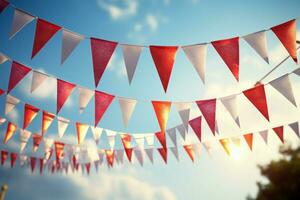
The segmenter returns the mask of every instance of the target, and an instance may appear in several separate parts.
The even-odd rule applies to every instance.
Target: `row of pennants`
[[[171,105],[174,104],[176,107],[183,123],[186,128],[188,127],[190,117],[190,110],[193,103],[197,105],[213,134],[215,134],[216,128],[216,118],[217,100],[220,100],[226,108],[238,126],[240,126],[239,119],[238,106],[237,106],[240,93],[218,98],[201,100],[197,100],[193,102],[182,102],[158,101],[151,101],[153,107],[158,121],[159,126],[161,131],[165,133]],[[94,95],[94,104],[95,116],[94,127],[96,127],[113,101],[115,96],[107,93],[95,90],[95,91],[78,86],[60,79],[56,79],[57,83],[57,108],[56,113],[57,115],[65,103],[76,87],[79,95],[79,112],[81,113],[93,97]],[[50,76],[34,71],[30,68],[14,61],[12,63],[7,91],[6,114],[14,108],[20,101],[19,99],[10,95],[10,91],[31,71],[33,71],[31,86],[31,93],[44,82]],[[265,90],[265,85],[260,84],[242,92],[247,98],[259,111],[269,122],[268,105]],[[300,75],[300,68],[295,69],[292,73],[288,73],[271,81],[268,84],[272,86],[290,102],[295,106],[297,106],[294,96],[293,89],[289,78],[290,74]],[[126,127],[134,111],[136,105],[138,101],[133,99],[128,99],[121,97],[117,97],[121,110],[124,124]],[[27,125],[31,122],[40,109],[37,108],[28,104],[25,110],[25,116],[28,120]],[[5,90],[0,90],[0,94],[5,93]],[[47,112],[49,116],[56,116],[48,112]]]
[[[63,63],[82,40],[86,37],[68,30],[60,26],[39,18],[12,6],[15,10],[12,24],[12,28],[9,37],[11,38],[17,34],[21,29],[37,18],[37,20],[31,59],[34,58],[45,45],[58,31],[62,30],[62,40],[61,63]],[[119,43],[114,41],[109,41],[92,37],[88,38],[90,41],[93,66],[95,86],[97,87],[110,59]],[[179,46],[160,46],[150,45],[149,49],[165,92],[167,92],[167,90],[174,63]],[[214,41],[211,42],[212,45],[228,67],[236,80],[239,81],[239,37],[232,38]],[[289,21],[272,27],[271,29],[281,42],[286,49],[293,60],[297,63],[296,40],[296,20],[294,19]],[[190,45],[181,47],[189,60],[192,64],[199,75],[203,83],[205,82],[205,71],[207,48],[207,43],[202,44]],[[143,46],[120,44],[122,50],[129,83],[133,82],[132,81]],[[269,64],[268,52],[267,49],[266,30],[264,30],[241,37]],[[6,0],[0,0],[0,12],[4,10],[9,4]]]
[[[153,157],[153,150],[156,149],[166,164],[168,159],[167,153],[169,149],[175,157],[178,162],[179,160],[178,148],[181,146],[176,146],[165,148],[155,148],[151,145],[145,149],[144,144],[138,144],[134,147],[132,147],[131,142],[127,137],[121,137],[122,142],[124,149],[100,149],[63,143],[55,141],[53,139],[44,137],[39,139],[38,147],[35,140],[35,135],[32,136],[33,140],[33,152],[36,152],[43,139],[44,147],[43,156],[28,156],[23,153],[22,152],[31,135],[29,131],[20,128],[20,147],[21,149],[20,154],[13,152],[9,152],[5,150],[1,150],[1,165],[2,167],[10,154],[11,168],[13,168],[19,156],[21,166],[24,166],[29,160],[32,172],[34,171],[37,159],[40,163],[40,172],[41,174],[46,165],[48,165],[48,170],[60,172],[70,165],[73,172],[77,172],[80,164],[82,168],[83,173],[85,168],[89,175],[91,163],[95,163],[96,170],[103,163],[105,156],[106,158],[108,167],[113,167],[114,163],[114,159],[118,164],[123,164],[124,154],[125,154],[129,162],[133,164],[133,154],[142,167],[144,163],[145,153],[153,165],[154,160]],[[225,151],[230,157],[233,150],[232,148],[240,148],[241,144],[241,138],[243,138],[251,151],[253,150],[254,133],[248,133],[241,136],[234,136],[218,139],[219,142]],[[201,146],[203,146],[209,154],[210,153],[213,140],[205,142],[181,145],[190,159],[194,162],[196,155],[200,156],[201,152]],[[276,134],[281,142],[284,143],[284,133],[285,125],[281,125],[273,128],[270,130],[265,130],[257,132],[266,144],[268,144],[268,135],[271,130]],[[288,125],[299,138],[299,125],[297,121],[289,124]],[[8,122],[8,126],[13,123]],[[54,159],[52,159],[52,155],[54,155]],[[55,149],[55,155],[53,154]]]

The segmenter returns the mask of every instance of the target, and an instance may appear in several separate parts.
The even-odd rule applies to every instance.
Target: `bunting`
[[[161,132],[163,131],[155,133],[155,135],[158,140],[162,146],[163,148],[167,148],[166,140],[165,133],[166,132]]]
[[[90,101],[92,97],[93,97],[95,92],[91,90],[81,87],[78,87],[79,101],[79,113],[81,114],[86,107]]]
[[[167,148],[159,148],[157,149],[159,153],[163,159],[166,165],[167,163]]]
[[[83,124],[78,122],[76,122],[77,138],[79,146],[84,140],[88,130],[89,126],[87,124]]]
[[[10,40],[12,38],[22,29],[28,24],[35,19],[35,17],[25,12],[18,9],[16,9],[14,10],[14,14],[13,21],[11,31],[9,35]]]
[[[114,96],[103,92],[97,91],[95,91],[95,127],[97,126],[99,122],[102,118],[105,112],[113,100],[114,98]]]
[[[189,121],[189,123],[197,137],[198,137],[198,138],[201,143],[202,124],[201,125],[202,119],[202,117],[200,116],[196,118],[193,118],[195,119]]]
[[[132,156],[132,150],[133,150],[131,146],[131,135],[127,134],[122,134],[120,135],[122,143],[124,147],[126,155],[129,161],[130,162],[131,162]]]
[[[43,83],[49,78],[49,76],[40,72],[34,71],[33,72],[31,86],[31,93],[33,92]]]
[[[0,0],[0,13],[1,13],[6,9],[4,8],[8,8],[7,7],[10,3],[8,1],[4,0]]]
[[[105,150],[106,157],[108,166],[111,167],[113,167],[114,161],[115,151],[113,150]]]
[[[134,148],[134,152],[135,156],[137,159],[140,165],[143,166],[144,160],[144,154],[142,148],[139,146],[138,146]]]
[[[11,69],[9,81],[7,92],[8,94],[25,76],[32,70],[26,66],[23,65],[14,61],[13,60],[11,67]]]
[[[45,133],[52,123],[55,117],[55,115],[45,111],[43,111],[42,118],[42,135],[43,137]]]
[[[62,138],[70,122],[70,120],[60,117],[57,117],[58,129],[58,134],[60,138]]]
[[[253,133],[248,133],[250,134],[245,134],[243,135],[245,140],[249,147],[252,152],[253,137]]]
[[[11,153],[10,156],[11,164],[11,168],[13,168],[17,159],[18,155],[17,153]]]
[[[170,110],[171,106],[171,102],[163,101],[152,101],[152,104],[158,121],[160,128],[162,132],[165,132],[169,115]]]
[[[224,106],[230,114],[233,119],[238,126],[240,127],[240,124],[238,110],[238,103],[237,105],[238,96],[236,95],[232,95],[230,96],[224,97],[220,99],[220,100]]]
[[[177,145],[177,141],[176,132],[176,128],[174,127],[175,128],[168,129],[167,132],[171,140],[176,147]]]
[[[31,171],[33,173],[35,168],[36,162],[36,158],[34,157],[30,157],[30,161]]]
[[[213,134],[214,135],[215,135],[216,125],[216,99],[210,99],[208,100],[202,100],[196,101],[198,107],[206,121],[209,127]]]
[[[276,134],[282,143],[284,143],[284,127],[282,126],[277,127],[273,128],[273,130]]]
[[[32,121],[36,116],[38,114],[39,110],[39,109],[31,105],[27,104],[25,104],[24,109],[24,116],[23,129],[26,129],[27,127]]]
[[[26,146],[26,145],[28,142],[31,135],[31,132],[26,130],[20,129],[20,152],[24,152],[23,151]]]
[[[193,163],[194,161],[195,156],[194,151],[192,145],[185,145],[183,146],[189,157],[192,161]]]
[[[8,122],[6,134],[5,133],[4,141],[3,143],[5,144],[9,141],[16,131],[17,127],[18,126],[10,122]]]
[[[42,136],[37,134],[33,134],[32,136],[33,142],[33,146],[32,151],[35,152],[38,150],[40,143],[41,145],[42,140]]]
[[[187,131],[188,131],[188,127],[190,114],[191,103],[175,103],[175,106],[179,114],[183,124],[186,130]]]
[[[173,146],[175,147],[171,147],[169,148],[173,154],[177,161],[179,161],[178,148],[177,146]]]
[[[153,162],[153,149],[151,148],[149,149],[145,149],[145,152],[152,164],[153,164],[154,160]]]
[[[259,133],[263,140],[264,140],[265,144],[268,144],[268,130],[263,130],[265,131],[260,131]]]
[[[299,129],[299,123],[297,122],[293,122],[295,123],[290,123],[289,126],[294,132],[298,137],[299,138],[300,138]]]
[[[4,166],[5,162],[6,161],[8,156],[8,152],[4,150],[2,150],[1,153],[1,166]]]
[[[136,105],[137,101],[135,100],[121,98],[117,99],[119,100],[119,104],[122,112],[123,121],[126,128],[128,125],[128,123],[131,117]]]
[[[61,60],[61,64],[65,63],[64,62],[69,56],[72,52],[84,38],[84,37],[76,33],[72,32],[68,30],[63,29],[62,34],[62,43]]]
[[[68,98],[70,96],[76,85],[59,79],[57,79],[57,108],[56,113],[57,115]]]
[[[16,105],[20,102],[20,100],[8,94],[7,94],[6,98],[5,111],[5,115],[6,115],[13,110]]]
[[[9,60],[9,58],[5,55],[1,53],[0,54],[0,64],[2,64]]]
[[[96,142],[96,144],[98,144],[101,136],[103,132],[103,129],[102,128],[90,126],[91,130],[92,130],[93,136]]]
[[[60,142],[55,142],[54,144],[56,155],[56,160],[59,164],[60,159],[63,157],[64,151],[64,143]]]

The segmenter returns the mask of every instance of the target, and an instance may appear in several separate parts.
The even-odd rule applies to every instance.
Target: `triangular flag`
[[[1,89],[0,90],[0,96],[5,93],[5,91]]]
[[[76,47],[84,38],[83,36],[76,33],[74,33],[68,30],[63,29],[62,34],[62,45],[61,60],[61,64],[65,63],[64,62],[69,56]]]
[[[1,165],[2,167],[5,163],[5,161],[6,161],[8,156],[8,152],[4,150],[2,150],[1,153]]]
[[[155,133],[155,135],[162,146],[164,148],[168,147],[167,146],[166,141],[165,132],[162,131],[160,132]]]
[[[140,165],[143,166],[144,160],[144,156],[143,149],[140,147],[138,146],[134,148],[134,153]]]
[[[9,35],[9,37],[10,39],[16,35],[20,30],[28,24],[35,19],[35,17],[25,12],[18,9],[16,9],[14,10],[14,14],[13,21],[11,31]]]
[[[129,161],[131,162],[132,156],[131,138],[131,135],[127,134],[122,134],[120,135],[122,143],[124,147],[126,155]]]
[[[294,96],[294,95],[291,83],[288,74],[285,75],[280,77],[275,79],[276,80],[271,81],[270,84],[272,86],[279,92],[288,100],[294,105],[297,106]]]
[[[148,157],[152,164],[153,164],[153,149],[151,148],[147,149],[145,149],[145,151]]]
[[[6,7],[10,4],[7,0],[0,0],[0,13],[4,11]]]
[[[226,153],[226,154],[230,156],[230,148],[229,150],[228,145],[230,141],[228,139],[224,138],[225,139],[220,139],[219,141]]]
[[[234,37],[236,38],[225,39],[225,40],[214,41],[211,43],[230,70],[234,76],[237,81],[239,81],[239,37]]]
[[[273,130],[276,134],[282,143],[284,143],[284,127],[282,126],[277,127],[273,128]]]
[[[147,143],[148,146],[153,146],[154,142],[154,134],[152,133],[148,134],[145,134],[145,139]]]
[[[96,142],[97,145],[99,142],[99,140],[103,132],[103,129],[102,128],[90,126],[91,130],[92,130],[93,136]]]
[[[81,114],[88,104],[91,99],[94,95],[94,91],[92,90],[87,89],[82,87],[78,87],[79,101],[79,113]]]
[[[42,158],[39,159],[40,169],[39,167],[40,171],[40,174],[42,174],[44,166],[44,159]]]
[[[30,161],[31,171],[33,173],[35,168],[36,160],[36,158],[34,157],[30,157]]]
[[[269,120],[268,108],[267,101],[264,86],[265,85],[258,85],[253,88],[243,91],[244,94],[248,99],[261,113],[269,122]]]
[[[173,67],[174,62],[175,60],[176,54],[178,47],[176,46],[150,46],[150,51],[154,62],[161,81],[165,92],[167,92],[168,85]]]
[[[14,61],[13,60],[11,67],[11,69],[9,81],[7,92],[8,93],[26,76],[31,70],[31,69],[21,64]]]
[[[5,111],[5,115],[6,115],[11,111],[13,110],[16,105],[20,102],[20,100],[8,94],[7,93],[6,100]]]
[[[95,91],[95,127],[96,127],[107,109],[113,100],[115,96],[102,92],[99,91]]]
[[[201,79],[204,84],[205,82],[205,75],[206,61],[207,49],[207,45],[205,44],[197,44],[199,45],[194,45],[182,47],[183,50],[185,54],[196,70]]]
[[[129,99],[119,98],[119,103],[122,113],[123,121],[126,128],[128,124],[128,123],[135,108],[137,101],[132,99]]]
[[[175,147],[176,145],[177,147],[177,141],[176,132],[176,128],[174,127],[175,128],[168,129],[167,132],[172,141]]]
[[[38,114],[39,110],[39,109],[33,106],[26,103],[24,107],[24,114],[23,129],[26,129],[27,127],[32,121],[36,116]]]
[[[31,135],[31,132],[26,130],[20,129],[20,151],[21,153],[24,149]]]
[[[84,140],[88,130],[89,126],[87,124],[83,124],[78,122],[76,122],[77,138],[79,146]]]
[[[243,136],[249,147],[252,152],[253,138],[253,133],[248,133],[250,134],[244,134]]]
[[[183,146],[188,155],[192,161],[193,163],[194,161],[195,156],[192,145],[185,145]]]
[[[60,117],[57,117],[58,129],[58,134],[60,138],[62,138],[70,122],[70,120]]]
[[[191,104],[189,103],[175,103],[176,108],[179,114],[184,126],[185,126],[186,130],[187,131],[188,131],[188,127],[189,121],[190,112]]]
[[[191,145],[193,150],[194,154],[200,157],[201,155],[201,144],[198,144],[196,143]]]
[[[166,165],[167,163],[167,148],[159,148],[157,149],[159,153],[163,159]]]
[[[71,94],[74,89],[76,86],[77,85],[58,79],[57,80],[57,109],[56,114],[59,113],[59,112],[66,101]]]
[[[171,102],[163,101],[152,101],[152,104],[158,121],[160,128],[162,132],[165,132],[169,115],[170,110],[171,106]]]
[[[94,74],[95,86],[97,87],[100,80],[106,68],[108,63],[111,58],[118,43],[116,42],[108,41],[95,38],[90,38],[91,48],[92,54],[92,58]]]
[[[44,111],[43,110],[42,121],[42,135],[44,135],[44,134],[47,130],[51,124],[55,117],[55,115],[51,113]]]
[[[114,160],[115,150],[105,150],[106,157],[108,166],[111,167],[113,167]]]
[[[33,134],[32,137],[33,141],[32,139],[33,143],[33,152],[35,152],[39,149],[38,148],[42,141],[42,136],[37,134]]]
[[[20,166],[23,167],[28,159],[28,156],[24,155],[20,155]]]
[[[46,153],[50,152],[54,143],[54,140],[51,138],[44,138],[46,137],[43,138],[44,144],[44,152]]]
[[[143,47],[142,46],[126,45],[121,45],[122,50],[125,63],[126,70],[129,83],[130,85],[131,83],[133,78],[137,65],[141,52]]]
[[[227,109],[231,116],[239,127],[240,127],[240,124],[238,110],[238,103],[237,105],[238,96],[236,95],[230,95],[232,96],[223,97],[220,99],[225,108]]]
[[[49,78],[49,76],[40,72],[37,71],[33,71],[31,86],[31,93],[35,91],[33,90],[35,90],[43,83]]]
[[[9,60],[10,60],[7,56],[1,53],[0,54],[0,64],[2,64]]]
[[[58,163],[63,156],[64,150],[64,148],[65,144],[61,142],[54,142],[54,144],[56,155],[56,160]]]
[[[177,161],[179,161],[178,148],[177,146],[173,146],[175,147],[171,147],[169,148],[175,157]]]
[[[117,149],[119,150],[115,150],[115,158],[118,164],[123,164],[124,158],[124,150],[122,149]]]
[[[11,153],[10,156],[11,164],[11,168],[13,168],[17,159],[18,154],[16,153]]]
[[[10,122],[8,122],[6,134],[4,138],[4,142],[3,143],[5,144],[9,141],[16,131],[17,127],[18,126]]]
[[[296,20],[294,19],[289,21],[273,27],[271,29],[275,34],[281,42],[288,52],[294,61],[297,63],[297,59],[296,40]]]
[[[216,121],[216,99],[211,99],[207,100],[202,100],[196,101],[198,107],[206,121],[209,127],[213,134],[214,135],[215,135],[215,131],[216,125],[215,127]]]
[[[189,121],[189,123],[193,130],[200,142],[201,142],[202,125],[201,123],[202,121],[202,116],[200,116],[198,117],[193,119]]]
[[[263,140],[264,140],[265,144],[268,144],[268,130],[263,130],[265,131],[260,131],[259,133]]]
[[[45,45],[55,34],[55,33],[61,29],[61,27],[51,23],[42,19],[38,18],[36,25],[35,35],[34,38],[34,42],[32,50],[32,54],[31,58],[33,58]]]
[[[263,31],[261,31],[247,35],[243,37],[248,44],[266,61],[269,65],[268,53],[267,46],[266,34],[264,29]]]
[[[186,133],[187,133],[184,125],[182,124],[177,126],[176,127],[176,128],[182,137],[184,141],[186,137]]]
[[[293,71],[291,72],[293,73],[299,76],[300,76],[300,68],[298,68]]]
[[[293,122],[295,123],[290,123],[289,125],[291,129],[295,132],[296,135],[300,138],[299,130],[299,126],[298,122]]]

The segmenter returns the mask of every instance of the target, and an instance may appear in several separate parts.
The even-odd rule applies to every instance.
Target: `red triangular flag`
[[[11,67],[10,77],[8,86],[7,93],[8,93],[24,78],[31,70],[31,69],[21,64],[14,61],[13,60]]]
[[[16,153],[11,153],[10,156],[11,164],[11,168],[13,168],[15,164],[18,154]]]
[[[95,91],[95,128],[99,122],[104,114],[108,107],[111,103],[113,100],[115,96],[102,92],[98,91]]]
[[[9,2],[5,0],[0,0],[0,13],[4,11],[4,10],[9,4]]]
[[[36,160],[36,158],[35,157],[31,157],[30,159],[31,171],[33,173],[35,168]]]
[[[198,117],[193,119],[189,121],[189,123],[197,137],[198,137],[198,138],[201,143],[201,134],[202,130],[201,129],[202,125],[201,127],[202,117],[200,116]]]
[[[60,160],[63,155],[64,151],[64,146],[65,144],[61,142],[55,142],[54,144],[56,155],[56,161],[59,163]]]
[[[34,41],[31,58],[33,58],[44,46],[54,35],[55,33],[61,29],[61,27],[46,21],[38,18],[37,20],[35,34]]]
[[[297,63],[297,59],[296,40],[296,20],[294,19],[289,21],[273,27],[271,29],[275,34],[284,46],[294,61]]]
[[[202,100],[196,101],[197,105],[206,121],[213,134],[214,135],[215,135],[215,131],[216,125],[215,126],[216,120],[216,99],[210,99],[208,100]]]
[[[212,44],[218,53],[230,70],[234,76],[237,81],[239,81],[239,37],[234,37],[236,38],[224,39],[226,40],[213,41]]]
[[[4,150],[2,150],[1,153],[1,166],[3,166],[4,165],[6,160],[7,160],[8,152]]]
[[[108,41],[95,38],[90,38],[91,47],[92,55],[93,68],[94,72],[94,76],[95,86],[97,87],[100,80],[114,51],[118,43],[116,42]]]
[[[16,131],[17,127],[18,126],[10,122],[8,122],[6,134],[4,140],[4,144],[6,144],[10,139]]]
[[[158,73],[163,86],[165,92],[167,91],[168,85],[170,78],[173,66],[175,60],[176,54],[178,47],[176,46],[150,46],[150,51],[156,67]]]
[[[1,89],[0,90],[0,96],[5,93],[5,91]]]
[[[158,121],[160,128],[162,132],[165,132],[169,115],[170,110],[171,106],[171,102],[163,101],[152,101],[152,104]]]
[[[33,141],[32,139],[33,143],[33,152],[35,152],[39,149],[38,148],[42,141],[42,136],[38,134],[33,134],[32,137]]]
[[[106,157],[108,166],[111,167],[113,167],[114,159],[114,155],[115,151],[113,150],[105,150]]]
[[[86,163],[85,166],[88,176],[90,173],[91,163]]]
[[[155,135],[159,141],[163,148],[166,148],[166,141],[165,132],[162,131],[160,132],[155,133]]]
[[[282,126],[277,127],[273,128],[274,131],[277,135],[282,143],[284,143],[284,127]]]
[[[255,87],[247,90],[243,91],[244,94],[249,100],[261,113],[269,122],[269,118],[267,101],[265,92],[264,85],[259,85]]]
[[[159,153],[163,159],[166,165],[167,163],[167,148],[159,148],[157,149]]]
[[[42,120],[42,136],[44,136],[44,134],[47,130],[51,124],[55,117],[55,115],[45,111],[43,111]]]
[[[188,155],[192,161],[193,163],[194,161],[194,157],[195,157],[192,145],[185,145],[183,146]]]
[[[252,151],[253,137],[253,133],[251,133],[243,135],[245,140],[247,143],[251,151]]]
[[[38,114],[39,110],[40,109],[26,103],[24,109],[24,114],[23,129],[26,129],[27,127],[32,121],[36,116]]]
[[[132,156],[132,150],[133,150],[131,146],[131,135],[127,134],[121,134],[120,137],[121,137],[122,143],[124,147],[126,155],[129,161],[131,162]]]
[[[75,84],[69,83],[65,81],[58,79],[57,80],[57,109],[56,113],[60,113],[59,112],[64,104],[65,102],[71,94],[74,89],[76,86]]]
[[[42,174],[44,165],[44,159],[42,158],[39,159],[40,169],[40,174]]]

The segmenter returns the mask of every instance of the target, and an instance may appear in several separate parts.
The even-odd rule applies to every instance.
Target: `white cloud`
[[[158,20],[156,16],[151,14],[148,14],[146,17],[146,23],[150,29],[151,31],[155,32],[158,28]]]
[[[109,1],[109,2],[102,0],[98,0],[97,2],[99,7],[103,9],[109,13],[110,17],[114,20],[118,20],[126,18],[132,16],[136,15],[138,6],[138,1],[136,0],[127,0]],[[122,4],[122,6],[118,5],[115,3]]]

